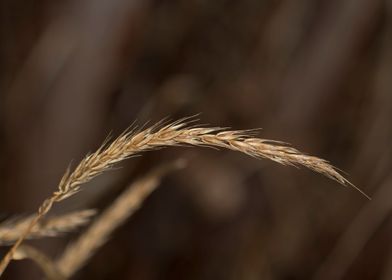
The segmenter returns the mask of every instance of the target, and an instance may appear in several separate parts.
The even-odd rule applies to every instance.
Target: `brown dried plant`
[[[5,256],[0,263],[0,277],[12,258],[14,253],[36,224],[51,208],[54,203],[59,202],[73,195],[79,191],[81,186],[100,174],[108,170],[116,163],[143,152],[165,147],[186,145],[203,147],[218,147],[240,152],[259,159],[268,159],[284,165],[303,166],[321,174],[344,185],[348,185],[355,188],[367,197],[369,197],[353,185],[345,178],[330,164],[325,160],[312,156],[307,155],[281,142],[274,141],[257,138],[253,136],[253,131],[233,130],[217,127],[200,127],[190,124],[189,119],[184,119],[165,125],[155,125],[149,128],[136,132],[131,130],[126,132],[116,139],[109,145],[104,144],[95,152],[85,157],[76,167],[72,173],[69,168],[59,183],[58,189],[39,207],[38,212],[24,232]]]
[[[16,251],[13,257],[14,260],[18,260],[29,259],[36,263],[44,273],[46,279],[51,280],[65,280],[66,278],[58,269],[50,258],[43,253],[37,249],[31,246],[23,244]]]
[[[88,223],[96,213],[96,210],[90,209],[88,210],[84,210],[46,218],[38,222],[32,229],[26,237],[26,239],[36,239],[46,237],[55,237],[65,233],[74,231]],[[29,216],[22,218],[12,218],[5,221],[0,224],[0,246],[14,243],[23,233],[30,224],[34,216]]]
[[[152,171],[134,182],[102,213],[76,241],[70,244],[56,263],[56,266],[63,276],[69,278],[82,267],[95,252],[100,247],[105,243],[113,231],[124,223],[133,213],[139,209],[143,202],[158,186],[163,176],[170,171],[184,167],[184,160],[179,160],[170,164],[166,164]]]

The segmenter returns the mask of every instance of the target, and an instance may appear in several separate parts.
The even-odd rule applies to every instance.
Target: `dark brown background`
[[[189,159],[189,168],[166,178],[159,189],[145,202],[144,206],[125,226],[121,227],[75,279],[341,279],[392,279],[392,188],[391,161],[392,125],[392,2],[377,0],[198,0],[156,1],[134,0],[36,1],[0,0],[0,96],[1,100],[0,131],[0,220],[18,213],[31,213],[55,187],[70,161],[77,162],[88,152],[97,148],[110,131],[116,136],[136,119],[138,123],[155,122],[169,115],[172,119],[201,113],[200,122],[243,129],[261,127],[260,137],[283,140],[309,153],[324,157],[349,174],[347,178],[374,197],[370,202],[354,191],[307,171],[284,167],[267,161],[258,161],[233,152],[188,148],[173,148],[155,152],[127,161],[122,168],[98,178],[80,194],[56,207],[54,214],[89,207],[104,208],[128,183],[157,165],[181,157]],[[12,262],[4,279],[40,279],[40,271],[28,261]],[[68,240],[77,235],[34,243],[51,256],[58,257]]]

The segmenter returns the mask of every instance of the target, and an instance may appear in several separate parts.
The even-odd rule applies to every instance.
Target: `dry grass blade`
[[[17,250],[14,256],[15,261],[16,260],[20,260],[28,258],[35,262],[41,269],[44,273],[47,279],[52,280],[64,280],[66,279],[59,271],[51,260],[44,254],[35,248],[31,246],[25,245],[21,245]]]
[[[51,208],[54,203],[63,200],[79,191],[81,185],[89,181],[103,172],[109,169],[115,164],[125,159],[145,151],[171,146],[189,145],[198,146],[219,147],[244,153],[253,157],[268,159],[284,165],[303,166],[322,174],[344,185],[351,185],[366,196],[366,195],[347,180],[330,164],[322,159],[304,154],[297,150],[277,142],[253,137],[246,131],[227,130],[220,128],[189,126],[185,119],[161,127],[155,126],[143,130],[136,133],[130,132],[125,133],[108,145],[102,147],[82,160],[73,172],[67,171],[60,182],[58,189],[51,197],[45,200],[39,209],[38,213],[24,233],[14,245],[0,263],[0,276],[12,258],[14,252],[35,225]]]
[[[162,177],[167,173],[175,169],[184,167],[184,161],[180,160],[172,164],[168,164],[156,169],[137,181],[130,185],[94,222],[76,241],[69,245],[61,257],[57,262],[56,266],[65,277],[70,277],[81,268],[96,251],[100,247],[107,241],[113,231],[120,226],[141,206],[143,202],[158,186]]]
[[[35,225],[26,237],[26,239],[34,239],[46,237],[53,237],[58,236],[64,233],[71,232],[88,223],[92,217],[96,214],[96,210],[84,210],[76,212],[50,217],[41,221]],[[7,220],[0,225],[0,245],[6,245],[11,244],[17,240],[23,233],[29,225],[34,217],[30,215],[29,217],[16,219],[14,218]]]

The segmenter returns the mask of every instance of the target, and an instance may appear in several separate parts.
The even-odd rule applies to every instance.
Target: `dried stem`
[[[67,171],[60,182],[58,189],[52,196],[45,201],[39,209],[38,214],[32,221],[30,225],[0,263],[0,277],[8,264],[15,251],[36,224],[51,208],[53,203],[61,201],[78,192],[81,185],[89,181],[103,172],[109,169],[116,163],[142,152],[169,146],[191,145],[196,146],[219,147],[241,152],[256,158],[269,159],[284,165],[303,166],[322,174],[344,185],[350,185],[366,196],[366,195],[347,180],[331,165],[325,160],[304,154],[293,148],[282,143],[253,137],[249,131],[233,131],[215,127],[202,127],[190,126],[185,119],[160,127],[156,126],[137,132],[126,132],[109,145],[104,145],[95,152],[89,155],[82,160],[73,172]]]
[[[160,167],[130,185],[96,220],[76,241],[70,244],[56,264],[56,266],[63,276],[70,277],[81,268],[96,251],[100,247],[105,243],[113,231],[124,223],[133,213],[139,209],[143,202],[158,186],[162,178],[167,172],[184,167],[184,161],[180,160],[171,164]]]
[[[28,245],[21,245],[17,250],[13,258],[13,259],[18,260],[20,260],[28,258],[35,262],[41,269],[44,273],[47,279],[52,280],[65,280],[66,278],[59,271],[51,260],[44,254],[40,251],[33,247]]]

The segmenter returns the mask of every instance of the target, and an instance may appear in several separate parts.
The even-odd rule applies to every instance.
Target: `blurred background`
[[[188,158],[188,167],[165,178],[158,190],[146,200],[143,206],[91,260],[74,279],[230,279],[383,279],[392,280],[392,151],[392,1],[388,0],[172,0],[133,0],[37,1],[0,0],[0,220],[21,213],[32,213],[53,190],[70,162],[77,163],[87,152],[95,150],[110,132],[116,136],[135,121],[140,124],[156,122],[167,116],[173,119],[201,113],[199,122],[239,129],[261,128],[260,137],[285,141],[304,151],[327,159],[347,173],[350,180],[373,197],[372,201],[317,174],[250,158],[233,152],[196,148],[174,148],[148,153],[123,163],[120,168],[97,178],[80,194],[56,206],[53,214],[88,208],[104,209],[132,181],[160,164],[180,158]],[[12,262],[4,279],[42,279],[41,271],[29,261]],[[64,238],[32,242],[53,258],[59,256],[68,242],[78,235],[72,234]]]

